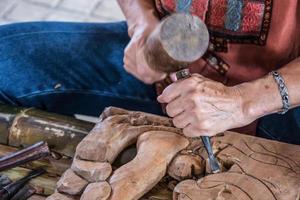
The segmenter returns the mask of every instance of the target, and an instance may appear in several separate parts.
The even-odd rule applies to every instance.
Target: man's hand
[[[243,100],[238,88],[239,87],[227,87],[221,83],[210,80],[198,74],[194,74],[190,78],[176,82],[167,87],[158,98],[159,103],[168,103],[166,108],[168,116],[173,117],[173,122],[176,127],[182,128],[185,135],[189,137],[208,136],[212,136],[227,130],[243,126],[250,123],[255,119],[251,119],[244,114]]]
[[[153,71],[148,65],[145,59],[144,52],[144,47],[146,40],[148,36],[154,28],[156,26],[152,24],[152,28],[146,27],[148,28],[136,28],[136,29],[129,44],[128,45],[125,50],[124,63],[125,70],[133,75],[142,81],[148,84],[152,84],[155,82],[162,80],[166,77],[166,74]]]

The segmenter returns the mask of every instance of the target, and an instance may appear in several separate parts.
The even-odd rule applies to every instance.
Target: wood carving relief
[[[195,199],[199,200],[214,199],[219,200],[223,199],[252,200],[288,200],[299,199],[300,189],[300,167],[299,146],[291,145],[233,133],[227,132],[224,136],[214,138],[214,143],[217,148],[217,155],[224,165],[231,168],[227,171],[219,174],[210,175],[196,181],[192,180],[187,180],[180,183],[176,186],[174,193],[174,199]]]
[[[287,200],[299,200],[300,188],[300,146],[292,145],[262,139],[230,132],[213,138],[214,151],[223,167],[223,172],[218,174],[210,174],[206,164],[207,156],[201,141],[184,137],[179,129],[174,128],[170,119],[139,112],[133,112],[115,108],[107,108],[101,116],[100,121],[88,136],[84,138],[77,148],[75,157],[71,168],[67,170],[58,183],[56,193],[46,199],[51,200],[77,199],[86,200],[134,200],[138,199],[149,200],[177,199],[182,200]],[[115,160],[128,146],[136,144],[137,154],[133,159],[118,167],[114,166]]]

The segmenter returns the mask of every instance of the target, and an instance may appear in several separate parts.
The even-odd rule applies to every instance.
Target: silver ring
[[[191,74],[188,68],[181,70],[177,72],[176,71],[176,76],[177,80],[179,80],[187,78],[191,76]]]

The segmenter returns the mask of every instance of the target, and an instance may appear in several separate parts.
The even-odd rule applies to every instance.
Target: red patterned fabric
[[[164,8],[167,12],[172,13],[176,11],[176,7],[175,0],[161,0],[163,6],[163,10]]]
[[[191,13],[197,16],[203,20],[205,20],[205,18],[209,3],[209,0],[194,0],[192,3],[190,10],[190,14]],[[160,12],[161,16],[162,16],[166,13],[172,13],[176,11],[176,0],[157,0],[156,2],[157,8]]]
[[[209,0],[194,0],[191,6],[190,11],[192,14],[197,16],[201,19],[205,21],[206,19],[206,15],[208,8],[209,4]]]
[[[258,35],[261,30],[261,27],[264,15],[265,6],[263,2],[258,2],[248,1],[245,6],[244,9],[243,13],[244,13],[243,19],[241,32],[247,33],[251,33],[256,34]]]
[[[228,5],[229,0],[193,0],[192,4],[190,8],[190,13],[199,17],[205,21],[211,33],[211,36],[214,37],[213,43],[220,47],[215,50],[220,51],[227,51],[227,42],[240,43],[250,43],[260,45],[264,45],[267,38],[265,37],[261,37],[261,35],[267,36],[268,29],[263,29],[262,24],[266,23],[264,18],[267,13],[270,14],[269,10],[265,9],[267,3],[272,3],[272,0],[242,0],[243,4],[243,8],[240,14],[242,18],[241,24],[239,29],[235,31],[226,28],[225,23],[228,17]],[[160,12],[161,16],[172,13],[176,11],[176,4],[177,0],[157,0],[157,5]],[[214,43],[220,39],[221,43]],[[218,38],[221,34],[223,38]],[[229,41],[221,40],[225,38]],[[264,38],[264,40],[260,39]]]
[[[260,78],[266,74],[283,66],[300,56],[300,0],[194,0],[191,9],[191,13],[200,17],[205,21],[209,29],[211,40],[210,51],[202,58],[189,66],[192,73],[199,73],[208,78],[230,85],[235,85],[243,82],[250,81]],[[163,16],[175,12],[176,4],[176,0],[156,0],[160,15]],[[227,20],[237,16],[241,16],[238,30],[226,27]],[[235,16],[236,13],[229,13],[228,5],[234,6],[238,2],[242,2],[243,6],[239,13]],[[239,131],[242,132],[255,133],[255,124],[249,127]],[[170,82],[159,83],[159,94]],[[163,8],[168,7],[169,12]],[[229,14],[233,14],[228,17]]]
[[[209,16],[207,20],[208,25],[213,29],[222,27],[223,29],[226,16],[227,6],[227,0],[211,0],[210,7]]]

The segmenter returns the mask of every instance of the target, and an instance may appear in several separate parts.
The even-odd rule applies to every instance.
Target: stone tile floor
[[[5,24],[14,22],[35,21],[65,21],[88,22],[101,22],[116,21],[123,20],[124,17],[116,1],[117,0],[0,0],[0,24]]]

